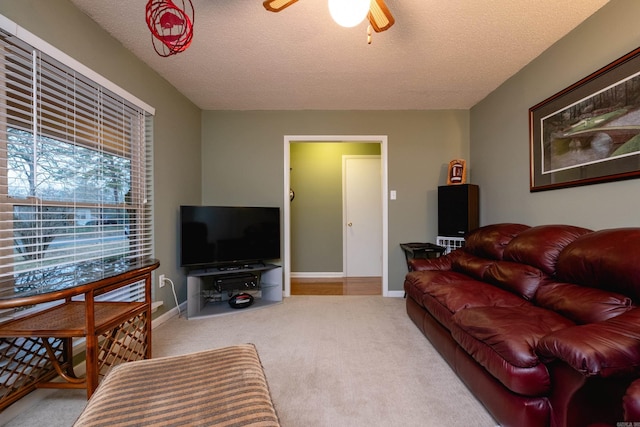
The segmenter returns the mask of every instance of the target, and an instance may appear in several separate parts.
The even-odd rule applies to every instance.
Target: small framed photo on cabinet
[[[466,184],[466,161],[462,159],[455,159],[449,162],[448,170],[447,185]]]

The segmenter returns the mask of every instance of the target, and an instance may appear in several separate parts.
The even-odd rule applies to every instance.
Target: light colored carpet
[[[155,357],[180,354],[244,343],[255,343],[262,361],[277,412],[283,427],[314,426],[405,426],[491,427],[497,424],[460,381],[407,316],[403,299],[377,296],[292,296],[279,305],[251,311],[241,311],[220,317],[192,320],[174,317],[153,331],[153,353]],[[24,412],[6,425],[11,427],[40,425],[55,426],[70,426],[84,407],[84,391],[55,391],[32,409]]]

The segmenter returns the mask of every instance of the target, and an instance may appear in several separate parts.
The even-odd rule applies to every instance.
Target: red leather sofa
[[[596,231],[568,225],[548,225],[532,227],[521,224],[497,224],[478,228],[467,236],[465,247],[435,259],[413,259],[404,283],[407,314],[501,426],[616,426],[625,421],[633,422],[640,410],[640,382],[632,384],[640,375],[640,292],[640,228],[625,228]]]
[[[633,422],[630,426],[636,425],[640,425],[640,380],[636,380],[628,387],[624,397],[623,398],[624,420],[629,423]],[[626,423],[619,423],[624,425]]]

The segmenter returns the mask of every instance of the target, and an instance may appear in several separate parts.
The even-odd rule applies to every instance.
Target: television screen
[[[180,266],[187,267],[219,266],[245,264],[280,258],[280,218],[279,207],[238,207],[216,206],[180,206]]]

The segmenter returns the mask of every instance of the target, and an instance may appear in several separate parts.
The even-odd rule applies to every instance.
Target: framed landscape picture
[[[640,47],[626,55],[533,107],[529,109],[530,129],[530,191],[538,191],[624,179],[640,177]]]

